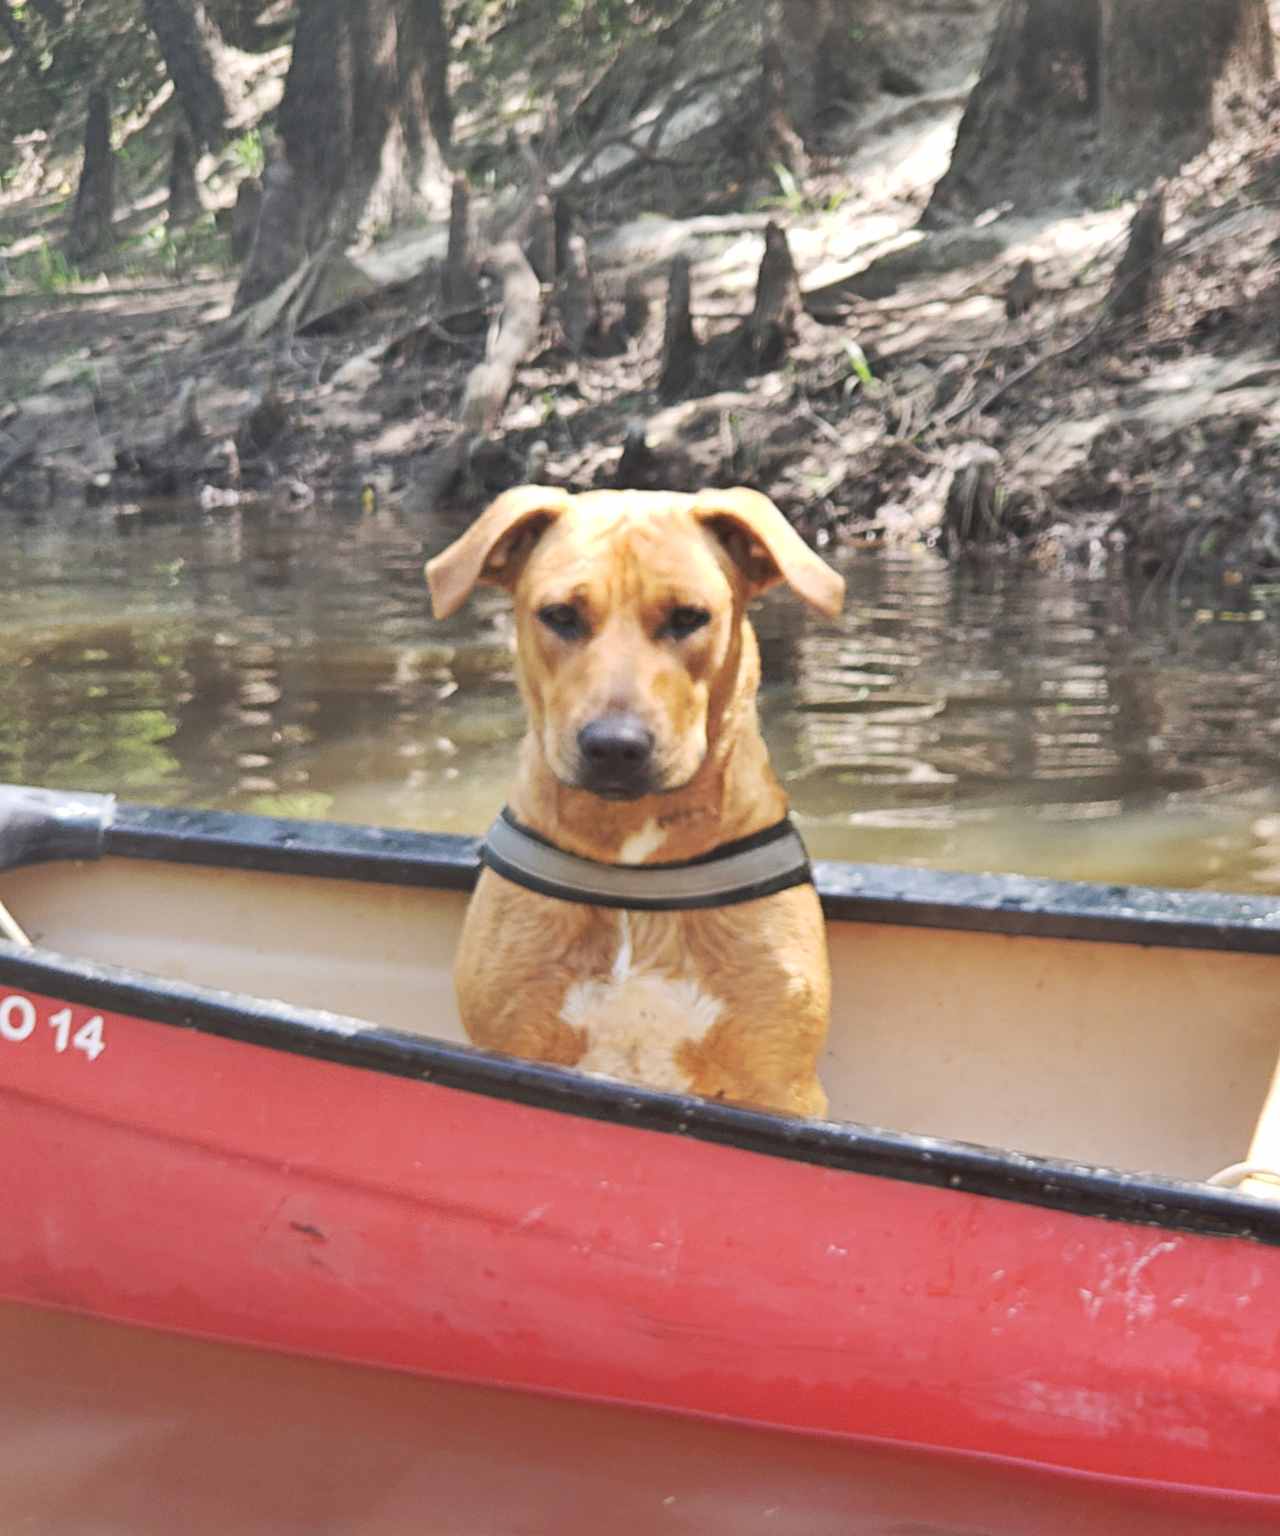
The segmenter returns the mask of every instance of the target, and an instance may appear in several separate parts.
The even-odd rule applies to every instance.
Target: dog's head
[[[480,581],[505,587],[514,594],[520,681],[531,723],[551,771],[562,783],[616,800],[679,789],[695,778],[729,702],[741,694],[746,604],[780,581],[829,617],[841,610],[844,580],[811,551],[768,498],[748,489],[712,490],[694,496],[655,492],[594,492],[575,497],[561,490],[527,485],[502,494],[463,536],[427,564],[435,616],[447,619]]]

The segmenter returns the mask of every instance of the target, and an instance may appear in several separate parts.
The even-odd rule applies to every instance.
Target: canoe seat
[[[1246,1161],[1232,1164],[1209,1177],[1205,1182],[1216,1187],[1232,1189],[1244,1188],[1244,1193],[1280,1200],[1280,1170],[1261,1164]]]

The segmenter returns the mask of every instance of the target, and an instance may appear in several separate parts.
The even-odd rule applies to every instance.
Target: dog
[[[809,548],[767,497],[753,490],[569,492],[532,485],[508,490],[426,568],[434,614],[442,620],[456,613],[477,583],[496,584],[513,594],[518,678],[528,724],[507,809],[489,836],[456,959],[455,984],[462,1023],[474,1044],[516,1056],[765,1110],[821,1117],[828,1105],[816,1071],[828,1028],[830,973],[820,904],[757,723],[759,652],[746,612],[750,600],[781,581],[828,618],[843,606],[844,579]]]

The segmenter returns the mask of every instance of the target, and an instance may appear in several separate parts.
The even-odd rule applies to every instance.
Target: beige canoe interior
[[[1175,1177],[1203,1180],[1235,1163],[1280,1166],[1280,1091],[1271,1094],[1280,1050],[1280,956],[998,935],[869,923],[833,922],[828,926],[835,982],[831,1042],[822,1074],[836,1119]],[[35,865],[0,877],[0,897],[32,939],[60,953],[353,1016],[385,1027],[461,1041],[449,972],[466,900],[461,893],[110,858],[96,865]],[[1280,1193],[1280,1184],[1250,1178],[1250,1193]]]

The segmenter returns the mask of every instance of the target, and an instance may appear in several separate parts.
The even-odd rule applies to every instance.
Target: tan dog
[[[519,682],[529,721],[509,810],[518,822],[560,850],[613,866],[688,861],[773,826],[786,816],[787,798],[770,765],[757,722],[758,648],[745,612],[751,599],[781,580],[827,616],[842,607],[844,580],[809,549],[766,496],[743,488],[690,494],[608,491],[574,495],[530,485],[502,494],[464,535],[426,566],[436,616],[452,616],[478,581],[500,585],[514,594]],[[808,882],[738,904],[691,911],[629,911],[556,899],[525,888],[485,868],[469,907],[454,975],[463,1024],[479,1046],[645,1084],[775,1110],[821,1116],[827,1103],[815,1069],[828,1026],[830,979],[822,915],[815,889]]]

